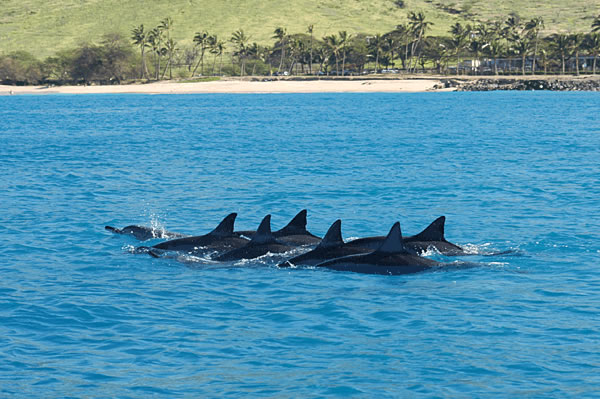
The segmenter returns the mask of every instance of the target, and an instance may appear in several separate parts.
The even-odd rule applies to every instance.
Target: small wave
[[[438,265],[431,268],[430,271],[435,272],[445,272],[456,271],[475,268],[483,266],[484,265],[479,263],[473,262],[468,262],[460,260],[455,260],[455,261]]]
[[[268,252],[262,256],[250,259],[242,259],[233,263],[238,266],[253,266],[253,264],[263,265],[270,266],[275,266],[282,260],[290,258],[296,249],[295,247],[294,249],[283,253],[274,253]]]
[[[189,253],[187,254],[180,254],[172,258],[184,264],[192,264],[196,265],[200,264],[205,265],[216,265],[222,263],[212,259],[214,255],[204,254],[201,255]]]
[[[510,266],[511,265],[507,262],[486,262],[485,265],[495,269],[504,269]]]
[[[134,246],[129,244],[126,244],[122,246],[122,250],[126,252],[134,254],[139,252],[137,252],[137,247]]]
[[[514,255],[521,254],[521,251],[517,248],[510,248],[506,250],[500,250],[493,248],[491,243],[485,243],[481,244],[467,244],[461,245],[466,255],[494,256],[505,255]]]
[[[468,244],[462,245],[462,247],[465,253],[471,255],[479,255],[486,251],[486,248],[490,246],[490,243],[486,243],[478,245],[474,244]]]

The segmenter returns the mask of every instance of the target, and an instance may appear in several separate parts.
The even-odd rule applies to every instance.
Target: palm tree
[[[502,23],[499,21],[491,21],[486,24],[480,24],[480,30],[485,42],[483,49],[487,55],[493,59],[494,65],[494,74],[498,76],[498,59],[502,53],[503,49],[501,38],[502,28]]]
[[[536,17],[527,22],[525,26],[525,30],[529,35],[533,37],[534,43],[534,49],[532,65],[532,74],[536,75],[535,74],[536,68],[536,59],[538,50],[539,38],[540,31],[545,28],[544,21],[542,17]]]
[[[594,34],[587,35],[586,39],[585,48],[590,51],[593,56],[594,56],[592,73],[595,75],[596,73],[597,58],[600,53],[600,33],[592,33]]]
[[[247,37],[241,28],[232,34],[230,41],[238,47],[234,53],[238,58],[240,62],[240,76],[243,76],[245,73],[245,65],[247,54],[247,44],[250,38],[248,35]]]
[[[339,41],[341,52],[342,50],[342,75],[344,75],[345,71],[346,52],[347,46],[351,37],[346,31],[340,31],[339,34],[340,41]]]
[[[193,71],[191,76],[194,76],[199,65],[201,65],[201,75],[204,75],[204,65],[203,61],[205,52],[209,45],[209,39],[211,35],[205,30],[200,32],[196,32],[195,37],[194,35],[193,41],[195,45],[200,47],[200,57]]]
[[[134,44],[140,47],[141,51],[141,56],[142,62],[140,76],[141,79],[147,78],[148,73],[146,64],[145,59],[145,48],[147,47],[148,33],[144,30],[144,26],[142,23],[140,26],[136,27],[132,30],[132,34],[131,38],[132,38]]]
[[[543,47],[540,51],[541,57],[541,62],[544,68],[544,75],[547,75],[548,57],[548,51],[544,48]]]
[[[158,28],[167,33],[167,40],[170,39],[170,30],[173,26],[173,22],[172,18],[168,17],[159,22]]]
[[[358,72],[362,74],[365,65],[368,61],[369,57],[368,40],[367,36],[364,34],[358,34],[352,38],[347,45],[347,63],[352,63],[354,67]]]
[[[257,54],[257,58],[265,64],[269,64],[268,65],[269,74],[271,74],[272,67],[270,61],[271,49],[267,46],[259,46],[258,49]]]
[[[163,72],[161,80],[162,78],[163,80],[167,70],[168,69],[169,71],[169,79],[173,80],[172,79],[172,63],[173,57],[175,53],[178,49],[176,44],[172,38],[170,38],[166,41],[165,46],[165,50],[168,56],[168,60]]]
[[[422,60],[428,59],[432,61],[435,65],[438,74],[443,74],[443,65],[447,64],[448,57],[451,53],[446,38],[436,37],[426,37],[423,42],[424,47],[423,56]]]
[[[216,62],[216,56],[214,50],[218,41],[217,35],[210,35],[207,39],[207,49],[208,49],[210,53],[214,55],[213,60],[213,62],[211,70],[211,75],[214,75],[214,73]]]
[[[509,72],[513,71],[512,70],[512,59],[511,55],[514,50],[513,46],[515,42],[519,37],[522,29],[520,20],[518,16],[512,15],[505,21],[504,27],[502,30],[502,34],[506,41],[506,46],[507,54],[509,61]]]
[[[426,18],[423,12],[414,13],[416,12],[410,12],[408,16],[409,22],[410,27],[412,32],[414,32],[416,39],[413,43],[411,50],[411,54],[415,54],[416,50],[420,45],[425,33],[429,26],[433,24],[433,23],[425,20]],[[417,62],[421,55],[422,49],[419,49],[419,53],[417,55]],[[415,61],[414,71],[417,65]]]
[[[451,27],[450,32],[452,36],[450,43],[455,52],[456,57],[457,61],[456,71],[456,75],[459,75],[460,65],[460,52],[466,47],[467,43],[467,39],[470,29],[470,28],[467,24],[467,27],[464,27],[458,22]]]
[[[304,51],[304,44],[298,37],[293,37],[288,40],[289,50],[289,64],[288,73],[291,75],[295,66],[296,66],[298,60],[301,56]]]
[[[323,37],[323,39],[325,43],[329,48],[332,54],[334,55],[336,64],[336,73],[338,77],[339,75],[339,58],[340,42],[336,35],[334,34],[327,36]]]
[[[283,62],[285,57],[285,53],[287,42],[288,37],[286,28],[281,27],[277,27],[274,31],[274,35],[275,36],[271,37],[278,40],[278,44],[281,50],[281,54],[280,63],[278,70],[278,73],[280,73],[283,66]]]
[[[513,49],[514,53],[521,56],[521,61],[522,75],[525,75],[525,67],[526,59],[527,55],[531,48],[531,42],[527,36],[523,36],[519,37],[518,36],[513,39],[514,43]]]
[[[485,50],[486,54],[490,56],[494,61],[494,74],[498,76],[498,61],[497,63],[498,57],[502,54],[503,48],[502,43],[499,37],[495,37],[490,39],[487,44],[484,50]]]
[[[519,31],[521,30],[521,25],[519,17],[518,17],[514,15],[510,15],[512,16],[508,17],[504,24],[503,33],[505,38],[509,40]]]
[[[408,60],[409,47],[412,34],[411,30],[407,24],[403,25],[397,25],[392,32],[398,37],[399,42],[403,42],[405,47],[404,56],[400,55],[401,60],[402,64],[402,68],[407,70],[409,68],[406,64]]]
[[[324,43],[319,45],[316,49],[315,55],[315,59],[319,64],[319,72],[323,72],[323,66],[325,66],[325,69],[327,73],[328,76],[329,74],[328,67],[327,67],[329,60],[330,52],[328,46]]]
[[[313,38],[314,24],[313,26],[312,24],[308,26],[307,31],[310,35],[310,48],[309,67],[309,74],[313,75],[312,74],[312,70],[313,54]]]
[[[246,54],[249,60],[253,61],[253,68],[251,74],[250,72],[250,76],[254,76],[256,68],[256,59],[258,59],[259,51],[260,53],[259,45],[255,42],[254,42],[247,47]]]
[[[472,28],[469,34],[470,41],[468,46],[470,50],[473,54],[479,66],[479,74],[482,74],[483,70],[483,64],[481,61],[481,56],[486,47],[490,45],[487,41],[487,33],[486,28],[482,23],[476,27]]]
[[[210,53],[214,55],[212,73],[214,75],[215,64],[218,56],[220,60],[219,76],[220,75],[222,74],[222,57],[224,53],[225,47],[225,43],[222,41],[218,39],[216,35],[210,37],[214,38],[215,39],[210,41],[211,44]]]
[[[569,56],[570,51],[571,41],[568,35],[564,34],[556,34],[551,37],[551,42],[554,52],[561,58],[562,72],[563,76],[566,72],[566,60]]]
[[[600,32],[600,15],[598,15],[594,20],[591,26],[592,26],[592,32]]]
[[[574,53],[575,57],[575,74],[578,75],[580,74],[579,67],[579,55],[584,40],[584,36],[581,34],[577,33],[569,36],[570,42],[571,52]]]
[[[380,56],[384,46],[384,42],[383,38],[381,34],[378,33],[373,36],[368,38],[368,45],[371,51],[373,51],[375,54],[376,70],[376,74],[379,69],[379,64]]]
[[[393,68],[395,65],[394,61],[395,57],[395,52],[397,49],[399,44],[398,39],[398,35],[396,30],[389,32],[383,36],[384,44],[384,50],[390,53],[390,59]]]
[[[165,46],[161,50],[162,53],[168,57],[167,65],[164,70],[160,79],[164,79],[166,73],[167,67],[170,67],[172,60],[174,52],[176,49],[176,45],[172,40],[170,34],[171,29],[173,25],[173,21],[171,17],[167,17],[160,22],[158,27],[162,32],[166,32],[166,37]],[[170,71],[171,80],[172,78],[172,71]]]
[[[165,50],[163,46],[163,32],[159,25],[149,32],[148,37],[148,42],[154,53],[155,57],[155,79],[158,80],[159,78],[161,57],[164,55]]]

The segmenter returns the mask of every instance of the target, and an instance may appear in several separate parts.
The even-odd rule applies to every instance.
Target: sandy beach
[[[48,87],[44,86],[14,86],[0,85],[0,95],[37,94],[99,94],[122,93],[159,94],[213,93],[323,93],[346,92],[414,92],[436,91],[435,86],[441,82],[436,79],[388,79],[384,80],[308,80],[304,81],[288,80],[260,81],[226,80],[207,82],[182,83],[170,82],[159,82],[143,84],[121,85],[65,86]]]

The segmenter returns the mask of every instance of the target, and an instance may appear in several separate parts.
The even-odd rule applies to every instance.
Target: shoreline
[[[467,91],[518,90],[585,91],[600,91],[600,76],[457,76],[440,76],[414,77],[395,78],[388,77],[333,79],[308,79],[298,78],[276,79],[265,77],[229,78],[215,81],[199,82],[191,82],[161,81],[157,82],[115,85],[63,86],[18,86],[0,85],[0,95],[90,94],[249,94],[304,93],[410,93],[433,92]]]
[[[0,95],[45,94],[203,94],[229,93],[236,94],[301,93],[357,93],[380,92],[405,92],[448,91],[448,89],[440,89],[442,81],[438,79],[425,79],[347,80],[272,80],[264,79],[255,81],[243,80],[221,80],[217,81],[181,83],[164,81],[140,84],[78,86],[14,86],[0,85]]]

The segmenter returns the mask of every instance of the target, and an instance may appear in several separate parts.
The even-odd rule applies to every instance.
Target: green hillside
[[[173,35],[181,45],[190,44],[195,31],[206,30],[228,39],[234,30],[242,29],[259,43],[272,43],[271,34],[277,26],[286,27],[289,33],[305,32],[308,25],[313,24],[315,33],[318,37],[344,30],[350,32],[383,33],[404,22],[409,10],[423,11],[433,23],[431,34],[444,34],[454,22],[472,22],[504,17],[514,11],[523,18],[544,17],[547,32],[587,32],[594,16],[600,15],[600,0],[570,3],[562,0],[430,0],[405,0],[403,9],[393,0],[320,0],[316,1],[304,0],[285,1],[277,0],[247,0],[227,2],[215,0],[173,0],[169,1],[147,0],[2,0],[0,7],[0,54],[18,50],[27,50],[39,57],[48,56],[60,50],[72,48],[84,41],[96,41],[105,33],[118,32],[128,35],[133,27],[140,24],[151,27],[167,16],[174,20]]]

